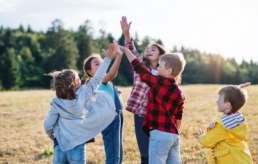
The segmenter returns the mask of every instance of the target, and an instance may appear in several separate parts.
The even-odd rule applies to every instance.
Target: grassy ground
[[[43,125],[44,120],[50,107],[49,103],[55,95],[54,91],[42,90],[35,91],[3,92],[0,92],[0,163],[52,163],[52,151],[53,143],[44,132]],[[218,115],[216,104],[217,96],[217,91],[223,86],[217,85],[190,85],[181,87],[186,97],[184,113],[184,117],[181,130],[181,156],[183,163],[192,164],[203,164],[207,163],[208,151],[199,144],[193,135],[198,130],[205,127],[215,119]],[[254,159],[258,159],[258,129],[256,125],[258,124],[258,112],[257,108],[258,92],[258,86],[251,86],[246,89],[249,94],[248,102],[242,112],[246,117],[249,126],[247,143]],[[125,120],[123,141],[124,147],[124,159],[123,163],[140,164],[140,157],[134,131],[133,114],[126,111],[124,113]],[[95,143],[87,144],[87,163],[94,164],[104,163],[105,159],[105,154],[101,135],[97,135]],[[131,88],[120,88],[125,105],[130,94]]]

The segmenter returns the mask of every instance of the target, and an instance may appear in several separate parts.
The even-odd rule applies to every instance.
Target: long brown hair
[[[70,69],[64,69],[66,70],[59,71],[55,71],[51,73],[47,74],[48,75],[53,77],[53,79],[51,81],[51,89],[55,91],[56,91],[56,95],[58,98],[71,100],[76,98],[75,88],[76,84],[76,75],[78,75],[78,72],[74,70]]]
[[[150,43],[147,47],[153,46],[157,47],[159,52],[159,56],[161,56],[165,54],[165,53],[169,53],[169,51],[165,49],[162,45],[155,43],[151,44]],[[145,56],[145,55],[142,56],[142,60],[144,64],[144,65],[150,69],[151,63],[150,59],[146,57]],[[157,67],[159,65],[158,63]],[[146,49],[145,52],[147,49],[146,47]]]
[[[87,84],[92,77],[87,71],[92,69],[91,67],[91,63],[94,58],[98,58],[102,59],[100,55],[98,54],[91,54],[89,57],[84,60],[83,68],[84,74],[85,84]]]

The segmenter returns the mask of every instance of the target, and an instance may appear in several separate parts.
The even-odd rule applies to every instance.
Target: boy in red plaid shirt
[[[116,41],[113,41],[118,53],[122,54],[124,51],[134,70],[140,75],[142,81],[146,83],[150,87],[148,107],[147,115],[143,124],[143,128],[144,132],[150,135],[149,152],[149,164],[163,164],[168,163],[179,164],[181,163],[180,154],[180,146],[179,129],[181,125],[182,114],[183,112],[184,97],[174,78],[180,77],[183,70],[185,66],[185,59],[181,53],[175,53],[165,54],[160,57],[160,63],[158,68],[159,76],[155,76],[132,54],[130,50],[124,47],[118,45]]]

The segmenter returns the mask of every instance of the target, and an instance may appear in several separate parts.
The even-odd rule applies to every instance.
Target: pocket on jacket
[[[230,152],[229,148],[224,148],[226,149],[222,149],[218,150],[219,149],[214,150],[214,155],[215,161],[216,159],[218,163],[226,163],[228,164],[235,163],[233,158],[232,157],[231,155],[230,157]]]

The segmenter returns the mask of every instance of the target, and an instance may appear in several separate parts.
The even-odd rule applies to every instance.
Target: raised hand
[[[120,55],[124,54],[123,53],[122,49],[120,48],[123,46],[119,46],[117,42],[114,40],[113,39],[113,43],[117,53]]]
[[[130,28],[132,22],[128,22],[130,23],[128,24],[126,16],[122,16],[122,20],[120,22],[122,31],[124,32],[122,33],[129,34]]]
[[[251,83],[249,82],[247,82],[243,84],[238,85],[241,87],[239,88],[244,88],[249,86]]]
[[[107,52],[103,49],[101,49],[105,56],[106,57],[110,58],[111,59],[115,56],[116,52],[116,49],[113,44],[110,44],[109,49]]]

